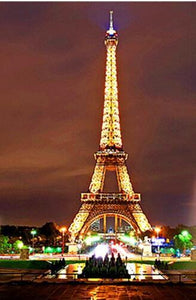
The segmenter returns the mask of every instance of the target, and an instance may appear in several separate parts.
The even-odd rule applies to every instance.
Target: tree
[[[49,222],[47,223],[40,228],[39,233],[43,235],[45,235],[46,238],[49,243],[50,244],[54,244],[55,242],[56,237],[60,235],[61,235],[58,229],[57,228],[56,224],[52,222]]]
[[[9,242],[9,238],[6,236],[0,235],[0,253],[2,254],[9,253],[9,252],[11,249],[11,244]]]
[[[170,240],[172,240],[175,235],[177,235],[180,231],[179,232],[178,227],[176,228],[172,228],[169,226],[162,226],[161,229],[160,236],[164,237]]]
[[[183,230],[180,234],[176,235],[175,235],[174,239],[174,243],[175,249],[179,249],[183,252],[184,252],[188,249],[192,249],[191,248],[193,245],[192,240],[191,242],[192,236],[187,230]]]
[[[13,244],[13,249],[15,253],[20,253],[20,251],[23,247],[24,245],[22,241],[20,240],[16,240]]]

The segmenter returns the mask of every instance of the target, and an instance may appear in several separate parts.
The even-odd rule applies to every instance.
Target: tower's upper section
[[[118,36],[116,32],[113,27],[113,13],[111,10],[110,15],[110,24],[109,28],[106,33],[105,40],[106,50],[107,48],[106,69],[105,85],[104,96],[104,106],[102,127],[100,145],[100,150],[111,149],[116,149],[122,150],[122,142],[121,135],[119,114],[118,99],[117,72],[116,67],[116,49],[118,42]]]
[[[113,11],[110,11],[110,24],[109,28],[106,33],[105,38],[105,42],[106,46],[109,45],[113,44],[113,43],[117,45],[118,41],[118,36],[116,30],[114,30],[113,25]]]

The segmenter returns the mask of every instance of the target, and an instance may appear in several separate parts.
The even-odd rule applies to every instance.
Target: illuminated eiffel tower
[[[102,127],[99,151],[94,154],[96,162],[94,171],[89,188],[89,193],[81,193],[81,200],[82,204],[72,223],[69,228],[69,231],[71,235],[70,241],[73,242],[78,238],[86,234],[92,224],[99,219],[103,219],[103,227],[105,233],[106,231],[106,221],[107,217],[115,217],[115,233],[117,230],[118,226],[123,220],[129,224],[134,229],[137,234],[151,229],[151,226],[141,208],[140,203],[140,194],[134,192],[127,169],[126,162],[128,155],[123,149],[122,143],[119,114],[118,101],[117,73],[116,66],[116,50],[118,42],[118,35],[113,26],[112,10],[110,13],[110,25],[105,37],[105,43],[107,51],[104,102],[104,106]],[[118,193],[107,193],[103,191],[106,171],[116,172],[118,187]]]

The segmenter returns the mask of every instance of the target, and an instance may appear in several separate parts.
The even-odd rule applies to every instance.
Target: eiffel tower
[[[129,224],[135,231],[137,235],[147,230],[151,230],[151,226],[142,210],[140,204],[141,198],[140,194],[134,192],[127,169],[126,162],[128,155],[123,149],[120,126],[118,99],[117,74],[116,65],[116,50],[118,42],[118,36],[116,31],[113,26],[113,13],[111,10],[110,15],[110,25],[105,36],[105,43],[107,51],[106,66],[105,88],[104,95],[104,106],[100,145],[99,149],[94,155],[96,163],[89,188],[89,193],[81,193],[81,206],[72,223],[69,228],[71,236],[70,241],[73,243],[79,238],[86,234],[92,224],[99,219],[103,219],[103,226],[105,234],[106,228],[107,217],[115,217],[115,233],[119,225],[123,220]],[[107,193],[103,191],[106,171],[115,172],[117,177],[118,189],[118,193]]]

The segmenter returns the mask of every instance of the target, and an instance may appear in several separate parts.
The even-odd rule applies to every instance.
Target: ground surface
[[[10,259],[0,259],[0,268],[8,268],[15,269],[13,268],[20,269],[48,269],[49,265],[49,264],[47,261],[43,260],[28,260]]]
[[[39,274],[43,274],[45,270],[35,269],[24,270],[22,269],[4,269],[0,268],[0,283],[4,283],[12,281],[30,280],[34,280]],[[25,272],[25,276],[24,274]]]
[[[0,259],[0,270],[1,268],[22,269],[48,269],[50,263],[47,261],[51,261],[56,259],[58,260],[63,257],[62,256],[58,257],[58,258],[54,256],[52,258],[51,256],[46,260],[37,259],[29,260],[11,259]],[[173,258],[161,257],[161,261],[167,261],[169,264],[169,269],[174,270],[196,270],[196,260],[192,261],[188,258],[175,259]],[[154,257],[150,259],[149,258],[137,259],[128,260],[128,262],[134,263],[147,264],[154,265],[154,263],[155,257]],[[68,257],[64,256],[66,263],[70,264],[81,262],[85,262],[85,259],[79,259],[79,257],[75,257],[75,259],[71,258],[73,257]]]
[[[196,290],[196,286],[192,286],[172,285],[129,285],[108,285],[86,284],[43,284],[4,284],[0,285],[0,299],[2,300],[15,299],[13,300],[22,299],[32,299],[37,300],[42,299],[46,300],[67,299],[72,299],[76,300],[85,299],[94,300],[115,299],[134,300],[138,299],[153,300],[165,300],[169,299],[174,300],[184,300],[186,299],[195,300]]]

